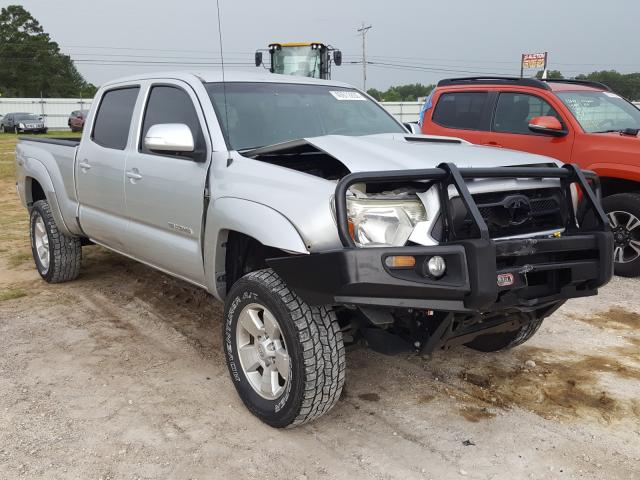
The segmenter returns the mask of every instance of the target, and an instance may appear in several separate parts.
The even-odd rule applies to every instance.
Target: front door
[[[566,127],[567,123],[560,115],[547,101],[536,95],[516,92],[501,92],[498,97],[491,127],[491,132],[487,133],[488,144],[552,157],[567,163],[571,157],[574,136],[573,131],[562,137],[551,136],[532,132],[528,127],[530,119],[540,116],[554,116]]]
[[[149,86],[142,124],[137,134],[137,148],[133,148],[126,161],[125,178],[126,207],[130,222],[126,242],[126,252],[139,259],[156,267],[196,283],[204,285],[204,267],[202,251],[202,230],[206,182],[210,155],[209,139],[205,137],[204,118],[194,93],[188,85],[175,81]],[[144,146],[144,139],[150,127],[158,124],[183,124],[188,126],[194,136],[195,152],[154,152]]]
[[[76,163],[76,176],[80,223],[84,232],[93,240],[117,250],[123,250],[123,239],[126,235],[127,223],[124,193],[124,172],[132,118],[140,88],[136,86],[118,88],[104,92],[95,116],[90,136],[81,142]]]

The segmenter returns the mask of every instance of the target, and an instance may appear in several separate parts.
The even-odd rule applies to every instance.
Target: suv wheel
[[[614,269],[616,275],[631,277],[640,275],[640,193],[622,193],[603,198],[602,205],[610,223],[614,236]]]
[[[311,421],[327,412],[339,400],[345,377],[345,357],[342,335],[335,314],[331,309],[323,307],[310,307],[289,290],[280,277],[271,268],[247,274],[234,284],[225,302],[225,321],[223,325],[223,342],[229,370],[238,394],[248,409],[265,423],[280,428],[299,425]]]
[[[30,229],[32,252],[37,269],[42,278],[49,283],[59,283],[74,280],[79,274],[81,263],[81,238],[66,236],[58,230],[50,210],[48,202],[41,200],[34,203],[31,210]]]

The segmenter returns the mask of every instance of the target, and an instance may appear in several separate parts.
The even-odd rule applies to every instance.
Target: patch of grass
[[[27,296],[27,294],[24,290],[16,288],[14,289],[10,288],[5,290],[0,290],[0,302],[4,301],[11,300]]]
[[[0,161],[0,181],[6,181],[15,180],[16,174],[15,167],[15,163],[12,157],[10,161]]]
[[[15,268],[31,260],[32,256],[31,252],[25,251],[19,251],[9,256],[7,264],[9,268]]]

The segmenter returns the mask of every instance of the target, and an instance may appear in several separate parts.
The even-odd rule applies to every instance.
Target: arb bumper
[[[343,249],[307,255],[272,259],[267,262],[301,298],[311,305],[344,304],[414,308],[458,312],[487,312],[509,309],[532,310],[570,298],[594,295],[599,287],[607,283],[613,275],[613,239],[605,216],[584,173],[598,190],[597,176],[571,165],[560,168],[517,168],[459,169],[451,164],[444,164],[435,169],[395,172],[374,172],[351,174],[341,180],[336,188],[336,216]],[[346,192],[353,183],[396,182],[400,180],[412,181],[419,180],[436,182],[440,184],[442,212],[448,239],[437,246],[412,246],[380,248],[357,248],[348,232],[346,213]],[[584,206],[578,219],[571,207],[562,236],[501,240],[489,239],[488,228],[463,180],[471,178],[559,178],[567,202],[571,202],[570,184],[577,184]],[[447,192],[450,185],[454,185],[479,233],[478,238],[457,238],[451,216]],[[434,255],[445,259],[446,270],[443,276],[436,278],[429,274],[426,264]],[[393,256],[414,257],[408,266],[390,267],[387,258]]]

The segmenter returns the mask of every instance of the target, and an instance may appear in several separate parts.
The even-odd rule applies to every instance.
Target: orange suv
[[[640,137],[640,110],[601,83],[573,80],[541,80],[526,78],[492,77],[474,77],[442,80],[426,101],[420,116],[422,133],[459,137],[476,144],[520,150],[552,157],[566,163],[577,163],[581,168],[595,171],[601,178],[603,198],[602,204],[611,224],[615,237],[614,256],[616,274],[624,276],[640,276]]]

